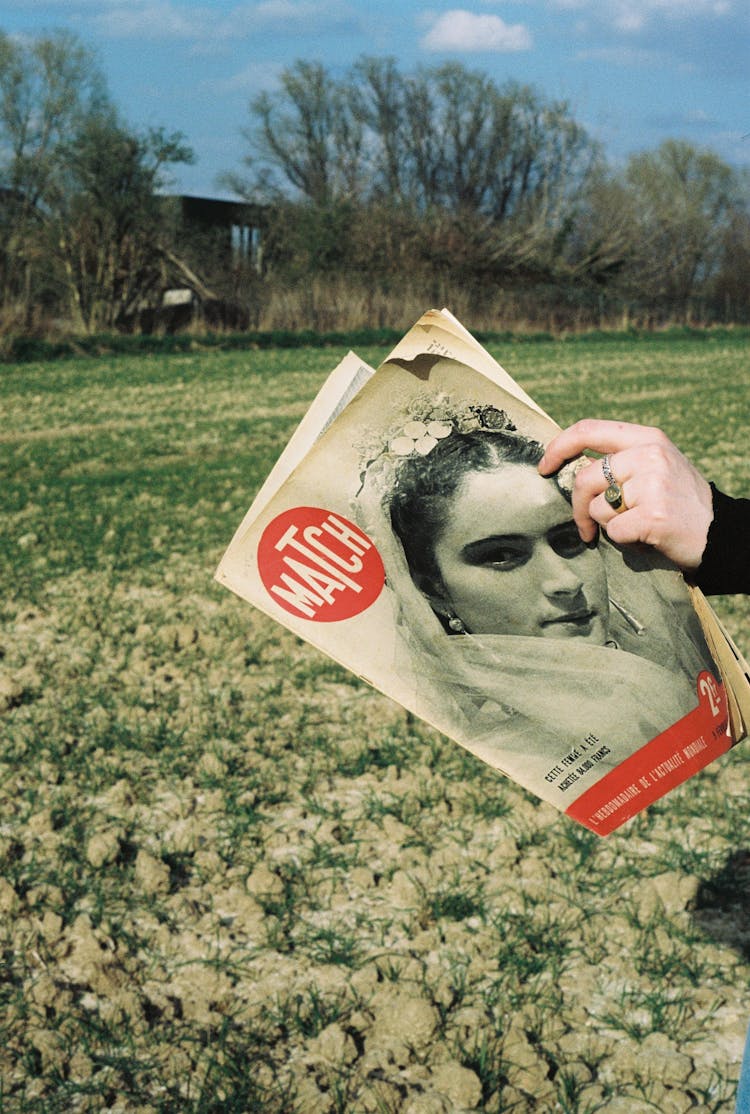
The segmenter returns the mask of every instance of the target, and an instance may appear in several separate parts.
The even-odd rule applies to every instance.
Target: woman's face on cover
[[[448,605],[472,634],[509,634],[561,639],[581,637],[598,644],[606,642],[609,613],[606,576],[600,553],[581,542],[568,503],[553,482],[540,476],[532,465],[505,463],[494,470],[467,473],[449,504],[448,514],[434,551]]]

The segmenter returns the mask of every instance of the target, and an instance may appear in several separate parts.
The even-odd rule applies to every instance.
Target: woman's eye
[[[522,564],[529,559],[533,550],[533,541],[522,536],[514,537],[490,537],[468,544],[463,551],[463,560],[469,565],[501,570],[512,569]]]
[[[580,536],[575,523],[571,523],[553,532],[549,539],[551,547],[560,556],[567,558],[579,555],[586,547]]]
[[[481,563],[486,566],[502,570],[514,568],[524,563],[528,558],[528,553],[525,549],[510,547],[501,547],[488,552],[484,555]]]

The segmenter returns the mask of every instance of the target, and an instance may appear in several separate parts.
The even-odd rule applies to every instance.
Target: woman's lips
[[[579,626],[586,626],[595,618],[596,612],[589,609],[583,609],[548,618],[542,621],[541,625],[544,627],[561,624],[573,624]]]

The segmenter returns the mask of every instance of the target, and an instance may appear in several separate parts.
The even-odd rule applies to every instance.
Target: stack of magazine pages
[[[576,469],[590,460],[573,461],[552,478],[541,478],[536,465],[558,427],[446,309],[425,314],[376,371],[350,353],[328,378],[250,507],[217,569],[217,580],[499,771],[595,832],[606,835],[722,754],[745,735],[750,718],[749,669],[700,591],[687,586],[680,572],[645,546],[616,548],[603,533],[595,546],[582,543],[572,519],[570,493]]]

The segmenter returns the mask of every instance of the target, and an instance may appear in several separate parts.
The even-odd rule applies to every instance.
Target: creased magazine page
[[[487,762],[595,832],[608,833],[730,747],[726,694],[680,572],[634,548],[623,552],[602,539],[596,546],[581,543],[569,504],[572,467],[552,479],[540,477],[536,465],[557,426],[541,412],[461,361],[422,351],[407,359],[403,348],[362,387],[276,493],[236,534],[217,573],[220,581]]]
[[[328,376],[255,498],[246,515],[246,520],[251,520],[259,508],[266,502],[304,457],[306,453],[323,431],[345,407],[363,385],[374,373],[374,369],[360,359],[355,353],[350,351]]]
[[[438,355],[461,361],[485,375],[513,397],[547,417],[538,405],[447,309],[426,311],[391,353],[388,358],[392,362],[410,362],[421,357]]]

